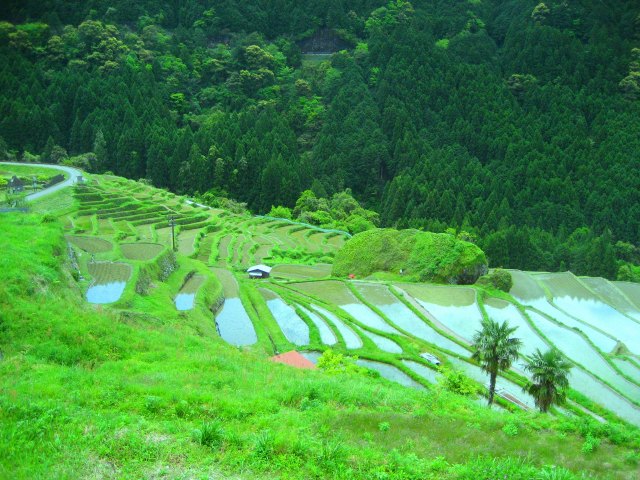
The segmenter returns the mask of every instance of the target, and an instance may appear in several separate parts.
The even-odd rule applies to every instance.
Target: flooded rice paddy
[[[268,307],[286,338],[292,343],[299,346],[310,344],[310,334],[308,325],[301,319],[292,307],[287,304],[278,296],[269,290],[263,289],[259,290],[265,300]]]
[[[362,347],[363,345],[362,339],[356,334],[352,328],[348,326],[339,318],[331,312],[321,307],[315,305],[311,305],[311,308],[322,316],[334,325],[342,337],[345,343],[346,349],[357,349]]]
[[[436,371],[420,363],[414,361],[408,360],[402,360],[402,363],[418,375],[423,378],[428,382],[435,385],[440,374]]]
[[[522,339],[522,344],[521,353],[525,355],[531,355],[539,348],[541,352],[546,350],[550,347],[533,329],[515,306],[503,300],[492,298],[488,298],[485,302],[485,309],[489,317],[499,322],[507,321],[511,327],[518,327],[513,336]]]
[[[307,316],[314,324],[318,330],[321,338],[321,342],[326,345],[334,345],[337,343],[337,339],[335,335],[326,322],[322,319],[320,315],[304,307],[305,306],[298,305],[298,308],[307,315]]]
[[[131,275],[132,270],[130,265],[122,263],[102,262],[88,263],[88,268],[89,274],[93,277],[93,281],[86,294],[87,301],[94,304],[104,304],[116,302],[121,296]]]
[[[384,363],[363,359],[359,359],[356,363],[360,366],[373,370],[378,372],[382,377],[408,387],[419,389],[424,389],[424,386],[415,381],[410,377],[395,366]]]
[[[414,298],[419,304],[445,327],[470,343],[474,334],[481,329],[482,316],[476,302],[476,291],[470,288],[451,287],[411,284],[398,285]]]
[[[197,292],[207,278],[202,275],[193,275],[183,286],[180,291],[175,297],[174,301],[177,310],[184,311],[193,309]]]
[[[381,336],[363,329],[360,329],[361,333],[373,341],[376,346],[381,350],[389,353],[393,353],[397,354],[402,353],[402,348],[395,342],[383,336]]]
[[[217,328],[220,335],[227,343],[237,346],[243,346],[255,344],[257,341],[257,335],[254,327],[239,297],[239,287],[232,273],[227,270],[218,268],[211,268],[222,284],[225,301],[215,318]]]

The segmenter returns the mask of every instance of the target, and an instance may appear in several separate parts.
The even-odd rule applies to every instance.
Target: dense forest
[[[366,208],[367,222],[353,222],[355,231],[369,224],[454,232],[481,245],[492,265],[533,270],[571,269],[574,273],[640,281],[640,192],[640,7],[636,1],[590,0],[392,0],[223,0],[111,1],[8,0],[0,14],[0,156],[19,160],[75,163],[97,172],[109,171],[179,192],[211,198],[229,197],[245,203],[256,213],[267,213],[275,205],[300,210],[299,196],[315,199],[320,211],[347,190]],[[304,217],[322,223],[322,213]]]

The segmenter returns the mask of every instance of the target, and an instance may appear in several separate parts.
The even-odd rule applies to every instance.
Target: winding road
[[[32,166],[42,168],[47,168],[65,172],[68,176],[68,178],[61,182],[52,186],[26,196],[25,199],[29,201],[35,200],[62,189],[75,184],[78,176],[83,176],[83,172],[78,169],[70,167],[58,165],[14,162],[0,162],[1,165]]]

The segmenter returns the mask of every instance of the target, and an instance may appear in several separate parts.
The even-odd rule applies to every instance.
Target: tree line
[[[47,161],[75,161],[95,172],[109,171],[132,178],[145,178],[174,192],[236,198],[258,214],[279,206],[294,209],[301,194],[308,190],[327,201],[348,189],[365,210],[379,212],[379,225],[455,232],[475,238],[494,266],[552,270],[570,269],[576,273],[640,281],[640,174],[636,152],[640,151],[640,65],[640,10],[634,2],[585,1],[578,4],[553,0],[536,5],[524,0],[458,3],[430,1],[274,1],[92,2],[78,4],[53,0],[45,3],[8,1],[0,25],[0,153],[7,157]],[[348,47],[319,62],[304,55],[301,47],[326,30]]]

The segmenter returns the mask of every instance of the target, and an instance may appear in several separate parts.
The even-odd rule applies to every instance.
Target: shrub
[[[334,352],[332,349],[327,349],[318,360],[317,363],[318,368],[330,374],[345,373],[362,373],[367,372],[365,368],[361,367],[356,364],[357,357],[353,357],[345,356],[339,353]]]
[[[511,274],[507,271],[503,269],[497,268],[490,273],[479,278],[476,283],[477,285],[488,286],[492,287],[505,292],[509,292],[513,286],[513,282]]]
[[[390,423],[388,422],[380,422],[378,425],[378,427],[379,431],[384,432],[386,432],[390,430]]]
[[[438,380],[438,385],[448,391],[464,396],[472,396],[478,393],[478,388],[475,382],[464,374],[463,372],[459,370],[443,368],[441,371],[442,373]]]
[[[292,218],[292,214],[291,209],[281,206],[272,206],[271,210],[270,211],[267,215],[267,216],[277,218],[282,218],[291,220]]]
[[[402,270],[404,279],[410,281],[429,281],[454,284],[470,284],[475,282],[479,276],[486,273],[487,269],[486,257],[480,248],[473,244],[459,240],[448,234],[439,234],[414,230],[397,230],[388,228],[370,230],[354,235],[336,255],[332,275],[342,277],[352,273],[360,277],[366,277],[377,272],[388,272],[399,275]]]

